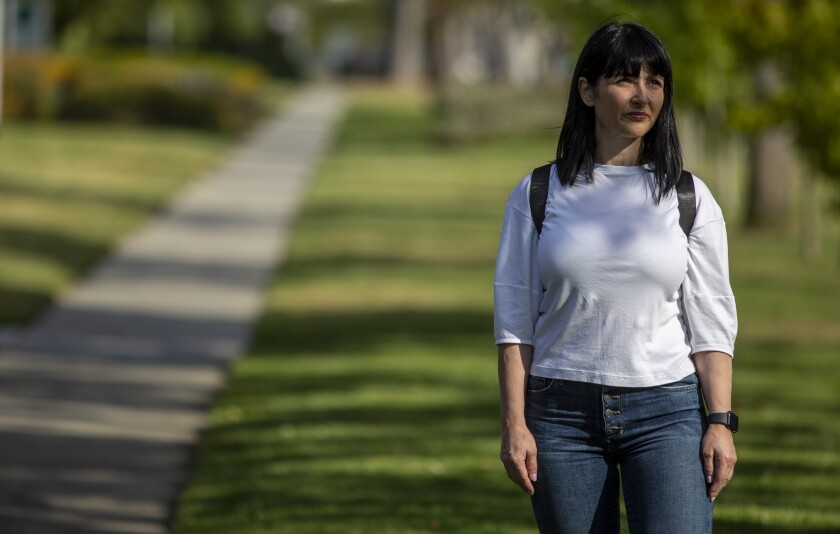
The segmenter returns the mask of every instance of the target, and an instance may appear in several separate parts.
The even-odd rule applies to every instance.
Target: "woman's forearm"
[[[709,498],[713,502],[732,477],[737,459],[732,433],[726,426],[718,424],[710,424],[705,433],[701,446],[701,453]],[[707,408],[710,414],[731,411],[732,372],[732,357],[725,353],[716,351],[703,351],[693,355],[694,363],[698,374]]]
[[[710,413],[731,411],[732,373],[732,357],[725,353],[716,351],[705,351],[693,354],[693,358],[702,389],[707,409]]]
[[[533,353],[532,345],[512,344],[504,344],[499,346],[499,360],[498,365],[501,405],[501,423],[503,428],[525,424],[524,414],[525,410],[525,396],[527,381]]]
[[[534,495],[534,484],[537,480],[537,449],[535,441],[527,426],[525,419],[525,397],[533,350],[531,345],[507,344],[499,346],[499,377],[501,396],[501,415],[502,435],[500,456],[509,477],[529,495]]]

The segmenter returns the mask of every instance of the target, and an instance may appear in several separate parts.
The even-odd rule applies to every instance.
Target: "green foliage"
[[[519,178],[553,153],[555,133],[447,147],[435,141],[438,126],[427,102],[376,91],[359,93],[339,136],[335,153],[322,168],[300,220],[285,264],[279,271],[249,354],[235,365],[203,435],[196,472],[182,499],[175,534],[267,533],[523,533],[536,531],[527,497],[508,480],[499,461],[498,390],[492,332],[492,276],[504,201]],[[838,404],[840,287],[835,268],[828,260],[802,270],[794,243],[731,236],[731,271],[741,319],[741,332],[736,349],[734,403],[742,418],[737,475],[716,503],[716,532],[798,534],[836,531],[840,526],[840,472]]]
[[[85,54],[107,50],[156,46],[148,41],[151,21],[160,18],[164,31],[163,42],[157,44],[163,53],[215,53],[244,58],[260,64],[264,69],[275,75],[294,78],[300,76],[300,66],[282,38],[267,25],[267,14],[278,2],[271,0],[158,0],[151,2],[144,0],[63,0],[53,3],[55,41],[59,50],[66,53]]]
[[[234,42],[257,38],[264,29],[263,14],[269,2],[254,0],[247,1],[225,0],[159,0],[152,2],[144,0],[122,0],[118,2],[107,0],[64,0],[55,3],[56,29],[60,47],[73,51],[92,50],[108,47],[145,44],[147,37],[147,21],[152,10],[164,8],[172,11],[175,46],[190,49],[194,49],[212,39]]]
[[[755,133],[779,124],[787,125],[794,132],[798,146],[817,171],[840,180],[840,122],[836,120],[840,98],[840,63],[835,59],[834,51],[840,49],[840,3],[829,0],[753,0],[672,2],[668,0],[650,0],[644,3],[627,0],[601,0],[594,2],[539,0],[545,11],[575,34],[579,43],[603,21],[615,15],[642,23],[660,35],[668,46],[674,62],[677,100],[703,111],[711,127],[726,135],[727,128],[737,132]],[[757,90],[756,73],[766,66],[776,73],[776,80],[767,91]]]
[[[387,32],[388,20],[385,7],[389,0],[358,0],[347,2],[334,2],[327,0],[293,0],[293,2],[305,9],[312,22],[312,39],[315,44],[322,43],[332,29],[350,27],[357,31],[360,38],[368,40],[382,38]]]
[[[28,119],[73,120],[125,122],[187,127],[234,133],[241,132],[261,115],[260,92],[264,85],[264,76],[260,69],[247,64],[220,61],[139,56],[104,56],[96,58],[59,55],[33,55],[11,54],[6,56],[5,67],[7,86],[4,95],[4,109],[8,117]]]
[[[834,51],[840,49],[840,5],[835,2],[813,0],[800,5],[793,4],[790,8],[793,23],[789,44],[791,60],[785,65],[787,107],[793,119],[798,144],[815,167],[831,178],[840,180],[840,123],[836,119],[840,114],[840,63],[836,59]]]
[[[143,129],[109,125],[37,124],[5,121],[0,139],[0,255],[0,325],[26,325],[45,310],[54,297],[66,289],[100,259],[124,236],[161,208],[174,191],[210,168],[229,140],[221,136],[195,132]]]

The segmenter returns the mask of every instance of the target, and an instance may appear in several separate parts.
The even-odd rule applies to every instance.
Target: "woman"
[[[495,333],[498,346],[503,434],[501,456],[509,477],[530,495],[541,533],[619,533],[619,485],[622,489],[631,533],[711,533],[712,502],[732,476],[736,457],[731,430],[736,430],[737,419],[731,412],[731,363],[737,326],[735,305],[728,278],[726,231],[720,209],[705,184],[694,176],[696,216],[688,237],[680,228],[675,186],[683,168],[674,115],[670,58],[660,40],[648,30],[634,23],[610,23],[598,29],[589,39],[578,59],[549,184],[544,223],[538,234],[529,207],[530,174],[513,190],[506,207],[495,279]]]

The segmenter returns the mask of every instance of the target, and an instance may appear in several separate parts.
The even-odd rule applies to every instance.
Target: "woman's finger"
[[[508,476],[511,480],[523,489],[528,495],[533,495],[534,489],[529,478],[528,472],[525,466],[524,460],[517,460],[513,458],[507,458],[503,461]]]
[[[703,451],[703,462],[705,478],[707,484],[712,484],[714,477],[715,473],[714,462],[714,453],[712,449],[707,449]]]
[[[712,484],[709,491],[710,498],[713,503],[718,495],[728,483],[731,479],[734,471],[734,461],[725,456],[720,455],[716,455],[714,463],[714,475]]]
[[[525,464],[525,460],[517,463],[516,467],[517,475],[517,482],[524,491],[530,495],[534,495],[534,488],[529,476],[529,474]]]

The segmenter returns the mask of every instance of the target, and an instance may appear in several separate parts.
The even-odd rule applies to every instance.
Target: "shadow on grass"
[[[506,478],[498,458],[498,399],[493,377],[495,367],[491,314],[456,310],[429,312],[404,309],[378,313],[269,313],[261,323],[253,353],[239,365],[202,440],[200,471],[182,503],[180,532],[235,532],[260,524],[271,532],[393,532],[416,531],[501,532],[533,527],[528,501]],[[486,361],[475,354],[453,357],[461,346],[474,346],[487,355]],[[418,354],[389,353],[392,346],[423,346]]]
[[[4,303],[0,309],[0,325],[21,324],[34,317],[40,312],[45,309],[53,302],[53,298],[48,292],[23,289],[15,287],[8,287],[0,284],[0,302]]]
[[[440,272],[449,273],[488,266],[488,259],[479,257],[468,257],[455,259],[430,256],[421,257],[416,260],[404,258],[404,253],[396,251],[392,255],[382,254],[373,255],[364,253],[352,254],[340,254],[325,256],[321,255],[303,260],[299,259],[283,270],[283,277],[287,280],[297,282],[324,280],[325,276],[339,268],[345,272],[360,271],[374,269],[403,269],[413,272],[435,273]]]
[[[354,355],[356,349],[381,346],[384,342],[395,341],[424,346],[434,352],[435,345],[458,341],[462,343],[466,337],[475,342],[474,352],[488,354],[487,364],[495,367],[495,348],[493,344],[493,318],[491,313],[468,310],[427,311],[408,309],[394,309],[379,312],[375,311],[291,313],[274,311],[268,313],[257,327],[252,352],[270,351],[283,359],[304,357],[309,353],[330,353]]]
[[[22,254],[47,265],[57,267],[64,272],[68,280],[76,280],[101,260],[109,250],[109,243],[82,238],[59,231],[53,231],[20,227],[12,227],[0,225],[0,249]],[[25,324],[31,321],[51,304],[57,288],[45,286],[41,289],[23,289],[0,284],[0,302],[4,303],[0,311],[0,324]]]
[[[156,200],[139,198],[129,195],[122,195],[100,190],[82,190],[71,188],[37,186],[17,180],[9,181],[0,172],[0,195],[13,195],[29,197],[33,200],[42,200],[68,202],[81,202],[107,205],[123,209],[145,212],[153,211],[159,206],[160,202]]]
[[[182,504],[179,532],[236,532],[259,525],[263,532],[433,532],[535,532],[528,502],[506,478],[497,459],[498,433],[498,396],[494,382],[495,357],[492,342],[492,314],[467,310],[422,311],[404,308],[380,312],[269,312],[258,327],[252,354],[236,369],[203,442],[201,468]],[[817,497],[785,488],[786,481],[835,476],[836,467],[825,468],[796,460],[771,462],[744,453],[736,470],[737,474],[723,504],[728,506],[797,511],[800,515],[833,513],[832,501],[839,497],[833,488]],[[751,434],[738,437],[753,448],[773,450],[781,436],[805,436],[795,451],[827,452],[815,429],[803,422],[781,425],[750,426]],[[773,534],[829,531],[816,528],[771,526],[746,518],[716,520],[716,532],[767,532]],[[762,391],[744,391],[748,407],[761,399]]]
[[[384,230],[399,229],[414,235],[418,234],[417,225],[427,228],[431,226],[454,227],[458,228],[467,226],[476,227],[482,231],[486,231],[487,226],[496,223],[501,227],[499,212],[504,210],[504,204],[488,202],[477,205],[474,198],[466,198],[453,200],[446,197],[430,205],[418,202],[393,201],[389,202],[366,202],[361,206],[357,203],[353,204],[321,201],[309,208],[303,221],[307,224],[316,224],[325,229],[335,228],[339,225],[358,223],[374,224]]]
[[[824,528],[788,527],[773,525],[757,525],[749,521],[740,521],[720,519],[714,520],[714,530],[715,534],[742,534],[746,533],[755,534],[800,534],[837,533],[837,529],[829,527]]]
[[[273,476],[266,473],[257,481],[247,479],[225,487],[215,497],[202,502],[200,507],[186,507],[181,511],[192,520],[190,526],[182,525],[174,531],[179,533],[246,532],[259,526],[262,532],[299,532],[328,533],[351,532],[487,532],[536,531],[528,502],[524,495],[511,495],[508,490],[459,476],[413,474],[402,476],[360,473],[354,476],[297,474],[293,476]],[[209,521],[202,511],[207,506],[225,522]]]
[[[0,226],[0,249],[22,253],[29,257],[52,266],[57,266],[66,273],[68,279],[75,279],[92,267],[108,250],[107,244],[82,239],[59,232]],[[55,287],[44,286],[37,289],[29,288],[25,289],[0,283],[0,302],[4,303],[0,309],[0,324],[14,324],[23,325],[31,321],[53,302]]]
[[[74,270],[86,267],[92,262],[91,258],[98,257],[107,250],[106,245],[79,238],[65,233],[32,229],[28,228],[3,227],[0,236],[0,246],[8,250],[19,251]]]
[[[481,445],[496,439],[495,399],[488,396],[483,401],[438,407],[395,407],[387,405],[314,411],[290,409],[259,418],[256,422],[217,426],[206,434],[204,443],[211,447],[213,464],[205,463],[203,473],[210,478],[198,477],[193,494],[184,501],[180,513],[186,527],[175,532],[213,532],[220,521],[228,525],[218,532],[246,531],[258,524],[273,532],[400,532],[409,531],[506,532],[533,526],[528,501],[505,479],[500,464]],[[320,382],[316,386],[325,396],[337,393]],[[247,391],[254,381],[245,379],[236,385]],[[294,382],[294,378],[276,385],[281,391]],[[488,462],[476,461],[480,455],[489,455]],[[277,397],[262,397],[272,404]],[[288,397],[302,395],[289,390]]]

